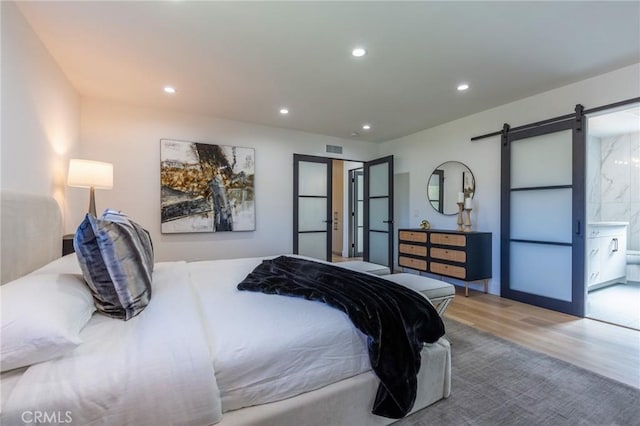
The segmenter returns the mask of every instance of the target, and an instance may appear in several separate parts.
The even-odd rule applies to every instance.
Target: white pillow
[[[89,320],[95,308],[91,294],[80,274],[57,273],[51,274],[36,273],[28,275],[8,283],[0,287],[1,321],[0,348],[0,371],[6,371],[59,357],[71,350],[81,343],[79,333]]]
[[[31,273],[34,274],[56,274],[60,273],[75,274],[82,275],[82,271],[79,265],[76,253],[75,252],[62,257],[61,257],[50,262],[44,266]]]

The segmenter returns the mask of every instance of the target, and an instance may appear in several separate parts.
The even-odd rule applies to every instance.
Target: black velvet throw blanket
[[[412,409],[417,394],[417,375],[420,368],[423,343],[433,343],[445,334],[444,324],[433,306],[422,296],[414,291],[379,277],[325,264],[292,257],[282,256],[272,260],[265,260],[238,285],[237,289],[264,293],[299,297],[324,303],[346,313],[357,328],[368,337],[367,341],[371,367],[380,380],[372,412],[377,415],[395,419],[403,417]]]

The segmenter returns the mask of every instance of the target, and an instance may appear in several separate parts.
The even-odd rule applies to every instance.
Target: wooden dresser
[[[398,264],[402,267],[459,279],[465,281],[465,295],[468,296],[468,288],[469,282],[482,280],[484,285],[484,291],[487,292],[488,280],[492,274],[492,235],[488,232],[465,232],[442,230],[400,229],[399,234]]]

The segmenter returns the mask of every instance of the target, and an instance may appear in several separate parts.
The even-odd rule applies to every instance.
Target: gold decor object
[[[458,213],[457,222],[458,228],[457,226],[457,231],[463,231],[463,216],[464,202],[459,202],[457,203],[456,203],[458,207]]]
[[[426,230],[431,228],[430,222],[427,220],[422,220],[420,224],[421,229]]]

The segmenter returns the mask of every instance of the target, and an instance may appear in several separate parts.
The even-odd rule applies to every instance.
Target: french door
[[[332,170],[332,158],[294,154],[293,227],[293,253],[324,260],[331,261],[332,234],[331,230]],[[362,205],[363,225],[362,229],[363,241],[363,260],[386,266],[393,267],[393,155],[364,163],[363,172],[363,192]]]
[[[393,269],[394,240],[393,235],[393,156],[389,156],[364,163],[364,245],[363,260],[386,266]]]
[[[293,214],[294,226],[293,253],[323,260],[331,261],[331,231],[332,169],[332,159],[328,158],[294,154],[294,204]]]
[[[501,175],[501,296],[578,316],[584,316],[584,220],[585,146],[582,110],[577,110],[576,117],[543,125],[510,132],[507,125],[502,135]]]
[[[363,256],[364,238],[364,173],[362,168],[349,171],[349,183],[350,187],[349,196],[350,220],[349,235],[349,253],[350,257],[359,257]]]

